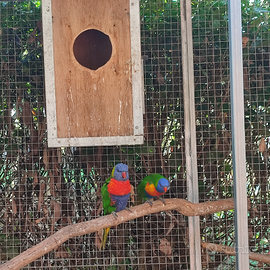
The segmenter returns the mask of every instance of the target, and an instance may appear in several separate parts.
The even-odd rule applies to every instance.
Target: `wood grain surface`
[[[57,134],[58,138],[83,137],[124,136],[133,135],[133,118],[132,97],[130,31],[129,0],[116,0],[112,1],[102,0],[77,0],[79,1],[69,0],[62,1],[56,0],[52,0],[53,29],[54,49],[55,80],[57,124]],[[112,54],[110,60],[104,65],[96,70],[92,70],[81,65],[76,61],[73,51],[73,44],[77,36],[88,29],[95,29],[100,31],[109,36],[112,46]]]

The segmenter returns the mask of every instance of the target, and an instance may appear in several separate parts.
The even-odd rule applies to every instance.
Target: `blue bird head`
[[[128,168],[128,166],[126,164],[120,163],[118,164],[114,167],[114,171],[113,169],[112,175],[114,178],[115,179],[119,181],[125,181],[129,179]]]
[[[169,181],[165,178],[160,178],[162,179],[159,179],[156,189],[158,192],[163,193],[167,192],[168,189],[170,184],[169,185]]]

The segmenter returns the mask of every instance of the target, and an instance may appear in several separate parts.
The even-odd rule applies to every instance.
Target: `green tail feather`
[[[105,229],[104,229],[102,242],[101,245],[101,249],[103,249],[104,251],[106,244],[106,243],[109,231],[110,231],[110,227]]]

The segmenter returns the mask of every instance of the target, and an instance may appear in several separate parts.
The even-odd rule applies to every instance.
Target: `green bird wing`
[[[111,175],[109,178],[107,178],[104,184],[101,189],[102,200],[103,202],[104,215],[110,214],[111,213],[116,210],[116,208],[115,206],[111,204],[111,199],[108,190],[108,184],[109,184],[112,177]]]
[[[138,186],[137,189],[139,197],[139,199],[140,201],[144,199],[145,195],[145,189],[147,182],[148,181],[144,179],[146,179],[145,177]]]
[[[152,184],[154,184],[156,188],[159,179],[163,178],[163,176],[159,174],[152,174],[147,176],[142,180],[137,189],[138,190],[139,198],[140,200],[147,199],[145,196],[145,188],[147,184],[147,183]]]

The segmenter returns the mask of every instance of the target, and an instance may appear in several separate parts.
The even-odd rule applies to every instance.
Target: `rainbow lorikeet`
[[[106,179],[104,184],[101,189],[102,198],[103,202],[104,215],[113,213],[117,217],[115,213],[126,209],[127,203],[130,196],[131,188],[129,180],[128,168],[127,164],[119,163],[113,169],[110,177]],[[105,248],[106,241],[110,228],[104,229],[103,238],[101,245],[101,248]]]
[[[165,204],[166,204],[164,200],[159,197],[166,193],[170,185],[168,180],[163,176],[159,174],[152,174],[150,175],[145,177],[139,185],[138,188],[139,199],[142,200],[146,200],[151,206],[152,204],[153,203],[149,200],[152,198],[158,198]]]

